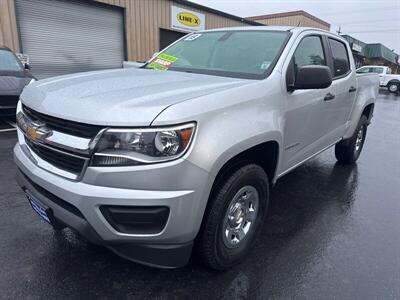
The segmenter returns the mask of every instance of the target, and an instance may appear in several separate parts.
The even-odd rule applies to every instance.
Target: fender
[[[393,83],[400,84],[400,80],[396,79],[391,79],[387,84],[386,86],[388,87],[389,85]]]
[[[348,127],[342,139],[347,139],[353,136],[359,121],[364,110],[367,106],[376,102],[376,98],[378,94],[379,88],[379,75],[374,76],[368,75],[370,76],[357,76],[358,87],[358,91],[356,95],[355,102],[354,106],[349,118],[348,123]]]

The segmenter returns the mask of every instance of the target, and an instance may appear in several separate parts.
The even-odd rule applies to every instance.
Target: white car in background
[[[399,91],[400,87],[400,74],[392,74],[391,68],[384,66],[376,66],[370,65],[372,66],[364,66],[356,70],[356,73],[374,73],[379,74],[380,80],[380,86],[388,88],[389,91],[393,93],[397,93]]]

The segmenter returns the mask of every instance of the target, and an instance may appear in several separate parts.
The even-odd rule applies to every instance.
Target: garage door
[[[38,0],[16,0],[16,9],[23,54],[29,55],[32,73],[40,79],[65,74],[87,71],[121,67],[124,59],[124,30],[123,9],[116,7],[98,4],[90,1]]]

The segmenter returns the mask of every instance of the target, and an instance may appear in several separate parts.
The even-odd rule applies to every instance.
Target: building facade
[[[358,68],[364,65],[377,65],[386,66],[390,67],[393,73],[400,73],[400,68],[399,55],[385,46],[379,43],[366,43],[359,40],[351,36],[347,35],[342,35],[342,37],[348,41],[351,47],[356,66]]]
[[[15,51],[28,55],[33,73],[39,78],[90,70],[94,70],[121,67],[123,60],[140,61],[146,61],[156,52],[191,31],[224,27],[261,25],[254,21],[245,19],[187,1],[183,0],[6,0],[0,0],[0,45],[4,45]]]
[[[362,66],[366,64],[365,48],[367,44],[351,36],[347,35],[342,35],[343,38],[347,40],[350,45],[354,59],[356,67],[356,68],[360,68]]]
[[[312,27],[321,29],[329,31],[330,29],[330,24],[304,11],[300,10],[296,11],[281,13],[270,14],[257,16],[248,17],[249,20],[255,21],[261,23],[265,25],[278,26],[292,26],[297,27],[301,26],[306,27]]]

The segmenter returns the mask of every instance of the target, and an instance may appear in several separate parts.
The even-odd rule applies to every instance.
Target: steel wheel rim
[[[224,217],[222,231],[223,241],[226,247],[231,248],[235,248],[242,244],[254,227],[259,207],[259,195],[257,191],[253,186],[248,185],[241,188],[234,196],[229,205]]]
[[[362,126],[358,132],[357,135],[355,146],[355,152],[358,153],[361,149],[363,144],[364,136],[364,127]]]
[[[393,84],[389,86],[389,90],[392,92],[396,92],[398,89],[398,85],[394,84]]]

